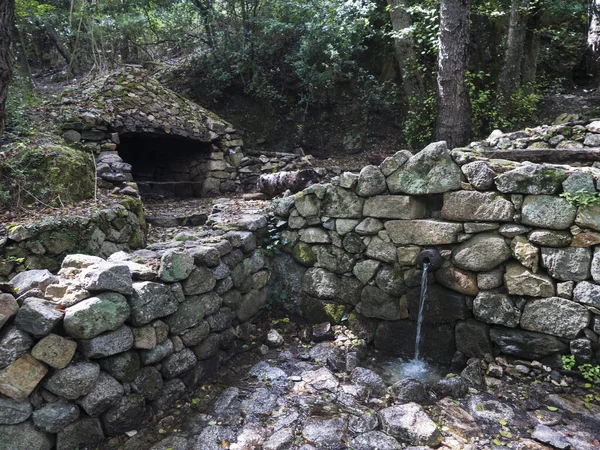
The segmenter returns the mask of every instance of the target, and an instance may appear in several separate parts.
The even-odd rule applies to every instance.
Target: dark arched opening
[[[172,136],[144,134],[127,134],[120,136],[120,143],[117,150],[121,158],[132,166],[132,177],[139,187],[140,194],[144,200],[161,200],[167,198],[179,198],[200,197],[205,176],[205,169],[210,153],[210,144]]]

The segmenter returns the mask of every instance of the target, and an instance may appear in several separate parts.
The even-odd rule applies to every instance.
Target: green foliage
[[[8,146],[0,161],[0,208],[8,208],[18,211],[21,207],[36,204],[44,206],[61,207],[83,199],[92,197],[94,190],[94,167],[92,158],[90,154],[64,146],[20,142]]]
[[[567,202],[574,206],[579,207],[587,207],[598,204],[600,203],[600,197],[597,192],[590,192],[585,189],[582,189],[575,192],[576,193],[563,192],[560,196],[566,199]]]
[[[563,355],[561,356],[562,362],[562,366],[564,370],[573,370],[576,364],[574,355]]]
[[[582,376],[587,380],[596,384],[600,384],[600,365],[594,366],[590,364],[581,364],[578,369],[580,370]]]
[[[410,147],[415,148],[419,147],[432,140],[437,114],[438,97],[436,91],[432,89],[428,93],[424,98],[416,96],[410,98],[407,114],[404,124],[404,131],[407,143]]]
[[[40,101],[39,97],[34,91],[30,81],[22,76],[16,71],[14,71],[13,78],[9,87],[8,96],[6,102],[6,131],[19,134],[31,134],[36,132],[32,127],[30,118],[28,114],[28,110],[39,105]]]
[[[582,364],[577,367],[583,378],[591,382],[596,384],[600,384],[600,365],[594,365],[587,363],[586,364]],[[575,355],[568,354],[570,355],[562,355],[562,366],[564,370],[568,370],[570,371],[574,369],[576,365]]]

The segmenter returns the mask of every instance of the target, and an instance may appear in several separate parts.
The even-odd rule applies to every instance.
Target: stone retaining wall
[[[0,448],[18,450],[72,449],[95,445],[105,439],[142,426],[174,405],[175,401],[194,389],[206,375],[215,371],[221,361],[249,344],[257,330],[250,322],[267,300],[267,283],[271,273],[265,269],[265,259],[252,232],[230,231],[206,244],[183,249],[169,249],[159,253],[143,250],[128,254],[124,252],[115,253],[108,260],[86,255],[68,255],[56,276],[45,270],[33,270],[21,273],[0,287],[0,438]]]
[[[7,281],[15,275],[28,269],[47,269],[54,272],[59,269],[65,255],[79,252],[106,257],[120,250],[131,250],[143,248],[146,243],[146,226],[141,200],[132,198],[124,198],[119,202],[96,211],[86,211],[80,214],[72,214],[58,218],[52,218],[16,225],[10,225],[0,230],[0,281]]]
[[[529,359],[552,358],[572,352],[579,363],[600,361],[600,205],[578,206],[574,204],[596,198],[597,169],[482,160],[474,154],[448,150],[443,141],[430,145],[414,156],[404,150],[385,160],[379,167],[367,166],[358,173],[344,173],[327,185],[315,185],[292,197],[283,198],[274,203],[288,254],[275,262],[276,270],[285,275],[277,288],[288,293],[287,306],[315,321],[346,321],[359,336],[377,347],[409,357],[413,356],[422,271],[416,265],[416,256],[422,249],[436,248],[446,260],[442,268],[430,274],[424,320],[423,353],[439,362],[449,362],[455,357],[476,357],[499,352]],[[571,194],[570,202],[560,193]]]

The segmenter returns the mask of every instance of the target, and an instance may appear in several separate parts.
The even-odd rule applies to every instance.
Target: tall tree
[[[502,112],[507,113],[510,108],[510,99],[521,84],[521,68],[524,54],[527,31],[527,24],[528,12],[531,0],[511,0],[511,4],[507,45],[503,65],[498,82],[498,92],[499,96],[503,101]]]
[[[14,21],[15,0],[2,0],[0,3],[0,135],[4,132],[6,121],[5,107],[11,76],[11,54],[10,50],[11,40],[11,33]]]
[[[590,10],[591,19],[587,38],[589,58],[589,64],[591,73],[597,78],[598,75],[600,64],[600,0],[592,0],[591,5],[591,12]]]
[[[442,0],[440,7],[440,31],[437,81],[439,102],[435,136],[436,140],[445,140],[450,147],[466,144],[470,138],[471,128],[471,109],[468,92],[465,82],[465,77],[468,65],[470,5],[470,0]]]
[[[405,99],[408,104],[411,97],[421,98],[423,94],[423,88],[418,77],[416,77],[414,73],[410,73],[410,67],[416,64],[416,59],[414,49],[414,45],[412,37],[408,35],[407,31],[411,25],[410,15],[407,10],[407,0],[386,0],[388,1],[391,24],[395,34],[394,39],[394,49],[399,71],[402,81]]]

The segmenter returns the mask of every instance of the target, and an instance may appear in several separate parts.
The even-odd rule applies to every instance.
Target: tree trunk
[[[537,64],[539,52],[540,38],[539,30],[541,25],[541,18],[543,11],[543,3],[536,3],[529,12],[527,22],[523,56],[521,69],[522,79],[522,83],[529,91],[533,90],[537,74]]]
[[[69,52],[65,46],[61,43],[58,35],[56,31],[53,26],[46,23],[44,23],[43,28],[50,41],[54,46],[58,52],[66,61],[67,65],[71,65],[71,56]]]
[[[11,40],[11,32],[14,22],[15,0],[2,0],[0,3],[0,135],[4,132],[6,121],[6,115],[5,108],[11,76],[11,54],[10,50]]]
[[[521,66],[523,58],[526,34],[527,16],[530,0],[511,0],[511,6],[507,45],[503,67],[499,77],[498,86],[498,94],[503,102],[502,113],[507,113],[510,108],[510,101],[512,96],[521,84]]]
[[[390,18],[393,30],[397,35],[394,40],[394,49],[399,71],[402,81],[405,99],[407,103],[412,98],[420,99],[423,94],[423,89],[418,77],[410,73],[410,68],[416,64],[416,59],[412,39],[411,37],[404,34],[404,31],[411,26],[410,16],[406,10],[406,0],[387,0],[390,7]]]
[[[468,67],[470,4],[469,0],[442,0],[440,11],[440,34],[437,78],[439,102],[435,136],[437,140],[445,140],[450,148],[466,144],[469,139],[471,131],[471,108],[467,88],[465,82],[465,75]]]
[[[600,15],[600,0],[592,0],[591,9],[591,20],[589,28],[587,41],[588,45],[589,60],[588,65],[590,69],[590,72],[597,81],[600,70]]]

